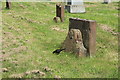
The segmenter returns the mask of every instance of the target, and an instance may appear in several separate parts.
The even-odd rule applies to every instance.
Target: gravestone
[[[79,50],[83,51],[79,53],[81,54],[82,57],[84,55],[84,56],[91,56],[91,55],[95,54],[95,51],[96,51],[96,21],[93,20],[79,19],[79,18],[71,18],[69,19],[69,32],[68,32],[68,36],[66,37],[66,40],[63,42],[63,44],[62,44],[62,48],[66,48],[66,50],[64,51],[71,52],[69,49],[70,48],[71,50],[74,50],[74,48],[78,49],[75,47],[75,45],[78,45],[79,46]],[[76,42],[76,38],[74,37],[71,38],[71,37],[67,37],[70,36],[70,33],[71,33],[71,29],[76,29],[79,30],[78,33],[76,34],[77,35],[77,38],[78,40],[77,40],[77,42]],[[73,53],[77,54],[77,53],[75,53],[75,51],[73,51]],[[72,43],[74,46],[71,46]],[[75,36],[75,32],[73,32]],[[81,37],[80,39],[78,39],[79,37]],[[75,45],[73,43],[75,43]],[[78,44],[77,43],[78,42]],[[80,32],[79,32],[80,31]],[[74,41],[75,40],[75,41]],[[83,43],[83,44],[82,44]],[[83,52],[83,53],[82,53]]]
[[[10,0],[6,0],[6,8],[9,9],[11,8],[11,4]]]
[[[64,5],[62,4],[56,4],[56,18],[53,19],[57,19],[59,17],[62,23],[63,21],[64,23]]]
[[[85,11],[85,7],[83,1],[84,0],[67,0],[67,5],[65,5],[65,9],[70,13],[84,13]]]
[[[104,0],[105,5],[106,4],[111,3],[111,0]]]

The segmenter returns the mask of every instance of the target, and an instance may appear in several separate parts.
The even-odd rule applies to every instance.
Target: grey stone
[[[85,7],[83,1],[84,0],[67,0],[67,5],[65,5],[65,9],[70,13],[84,13],[85,11]]]

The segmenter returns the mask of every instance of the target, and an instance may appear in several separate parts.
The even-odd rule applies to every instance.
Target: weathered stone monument
[[[10,9],[11,8],[11,4],[10,0],[6,0],[6,9]]]
[[[63,22],[64,22],[64,5],[62,4],[56,4],[56,17],[54,17],[54,21],[57,22],[58,22],[58,21],[60,17],[60,21]]]
[[[65,41],[64,42],[62,47],[66,49],[65,51],[74,53],[79,56],[86,56],[87,54],[86,55],[87,51],[85,47],[84,48],[83,41],[81,31],[78,29],[70,29],[70,31],[69,31]]]
[[[84,0],[67,0],[67,5],[65,5],[65,9],[70,13],[84,13],[85,11],[85,7],[83,1]]]
[[[77,54],[79,56],[90,56],[94,54],[95,54],[96,48],[96,21],[83,19],[74,18],[70,18],[69,21],[69,31],[67,36],[65,40],[62,45],[62,48],[66,48],[65,52],[66,51],[67,52],[71,52]]]

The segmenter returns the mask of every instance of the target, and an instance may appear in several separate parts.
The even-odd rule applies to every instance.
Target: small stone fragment
[[[2,72],[8,72],[8,69],[6,68],[2,68]]]
[[[24,75],[28,75],[32,73],[29,71],[24,73],[26,74]]]
[[[50,68],[46,67],[44,69],[46,72],[51,71],[52,71]]]
[[[12,61],[12,63],[17,64],[18,61]]]
[[[11,78],[23,78],[24,74],[22,73],[20,74],[14,74],[9,77]]]
[[[54,17],[53,19],[57,24],[60,20],[60,18],[58,17]]]
[[[59,80],[60,80],[61,77],[56,75],[55,75],[54,79]]]
[[[40,74],[40,76],[45,76],[45,73],[43,72],[39,72]]]
[[[32,70],[31,72],[36,74],[40,72],[39,70]]]
[[[5,50],[2,50],[2,53],[5,54]]]

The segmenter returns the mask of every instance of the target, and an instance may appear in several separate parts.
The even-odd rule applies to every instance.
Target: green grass
[[[24,73],[27,71],[35,70],[39,70],[45,73],[47,75],[43,76],[40,76],[36,74],[25,76],[22,77],[27,78],[31,78],[35,77],[44,78],[52,78],[56,75],[61,77],[64,78],[117,78],[118,76],[118,43],[117,36],[112,35],[109,31],[107,31],[103,30],[100,26],[100,24],[105,25],[106,25],[112,29],[116,32],[117,32],[118,22],[118,11],[116,8],[118,7],[118,3],[103,4],[99,3],[85,3],[86,9],[86,13],[82,14],[75,14],[65,13],[65,22],[63,23],[57,23],[53,22],[53,18],[55,15],[55,3],[36,3],[24,2],[20,3],[14,2],[12,4],[12,8],[9,10],[5,9],[5,3],[2,3],[3,10],[2,11],[3,29],[3,33],[5,32],[9,32],[9,34],[3,34],[4,41],[3,42],[3,50],[5,51],[3,64],[2,68],[8,68],[8,72],[3,72],[2,78],[9,78],[11,75]],[[70,17],[74,17],[83,19],[96,20],[98,25],[97,26],[97,33],[96,48],[96,52],[95,56],[90,57],[79,58],[77,57],[73,54],[65,52],[63,52],[59,55],[56,55],[52,54],[52,50],[53,51],[61,46],[61,44],[65,39],[67,35],[69,23],[69,19]],[[53,70],[54,71],[45,72],[43,68],[47,66]],[[64,30],[63,32],[54,30],[52,30],[53,27],[57,27],[61,29],[59,30]],[[27,49],[23,50],[18,47],[22,45],[28,48]],[[9,29],[9,27],[13,27],[15,29]],[[14,44],[13,40],[14,40],[18,41]],[[19,50],[20,49],[20,51],[15,51],[14,48]],[[22,4],[25,8],[20,7]],[[17,63],[13,63],[13,61],[17,61]],[[33,20],[30,23],[29,20]],[[9,45],[6,47],[4,47],[5,45]]]

